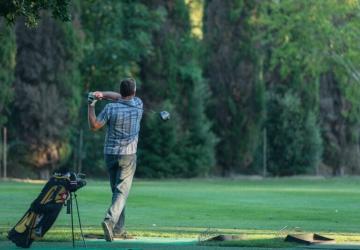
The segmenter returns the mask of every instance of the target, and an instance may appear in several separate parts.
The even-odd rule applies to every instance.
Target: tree
[[[288,91],[279,90],[270,94],[268,105],[268,112],[267,129],[269,149],[268,152],[268,172],[277,176],[284,176],[304,174],[315,174],[317,166],[320,163],[322,150],[322,142],[320,134],[320,130],[313,112],[306,113],[303,111],[300,98],[295,94]]]
[[[13,94],[12,85],[14,80],[15,70],[15,57],[16,51],[15,40],[15,36],[13,28],[6,26],[3,19],[0,19],[0,80],[1,84],[0,93],[0,129],[7,122],[10,106],[9,106],[13,98]]]
[[[145,118],[144,122],[147,129],[143,132],[140,144],[141,160],[146,160],[146,168],[158,170],[160,166],[167,166],[167,172],[155,171],[151,173],[157,177],[191,177],[208,175],[211,171],[214,164],[214,148],[216,141],[215,137],[211,130],[210,122],[205,113],[207,103],[208,91],[206,84],[202,76],[202,71],[199,58],[201,49],[197,40],[192,36],[188,6],[181,0],[171,1],[147,1],[149,6],[152,10],[163,9],[167,15],[159,30],[153,31],[153,43],[155,47],[154,53],[143,59],[140,65],[140,76],[143,83],[141,91],[144,95],[145,102],[151,107],[158,107],[165,103],[174,109],[173,114],[177,116],[175,121],[165,125],[159,125]],[[157,144],[149,148],[154,139],[154,134],[158,136],[156,140]],[[166,133],[163,127],[167,127]]]
[[[79,39],[74,28],[70,23],[66,24],[60,23],[51,19],[49,14],[44,13],[37,29],[28,29],[21,20],[16,26],[17,60],[14,86],[15,92],[15,99],[12,117],[14,124],[14,133],[18,139],[28,145],[25,157],[30,164],[39,169],[42,176],[46,178],[49,170],[66,161],[71,152],[70,139],[70,129],[77,117],[80,100],[80,76],[77,68],[80,56]]]
[[[262,5],[262,14],[258,20],[264,31],[261,39],[266,57],[264,66],[267,70],[266,81],[270,89],[280,86],[289,89],[298,94],[304,114],[313,113],[318,117],[322,130],[322,135],[324,142],[324,155],[323,162],[332,169],[332,173],[341,173],[346,168],[350,170],[359,165],[354,161],[347,161],[349,153],[355,159],[360,157],[357,148],[359,144],[359,101],[360,94],[358,90],[359,76],[358,68],[360,64],[356,38],[360,32],[358,13],[358,1],[347,1],[339,3],[338,1],[317,1],[310,3],[302,1],[285,0],[274,2],[267,2]]]
[[[220,140],[217,147],[217,161],[221,167],[220,172],[223,176],[234,172],[251,172],[253,167],[255,154],[260,144],[265,98],[265,87],[261,77],[262,71],[260,48],[256,38],[260,32],[258,26],[255,21],[258,14],[259,5],[258,1],[243,0],[231,1],[211,0],[213,1],[205,1],[204,40],[207,55],[204,61],[205,75],[208,79],[213,96],[209,113],[214,120],[214,131]]]
[[[153,114],[145,116],[141,132],[139,150],[139,164],[140,166],[137,171],[138,176],[149,178],[162,178],[178,176],[184,176],[188,167],[184,163],[184,161],[179,153],[183,149],[184,143],[179,142],[179,135],[181,132],[179,125],[181,121],[175,110],[174,106],[170,102],[166,102],[161,105],[168,110],[172,117],[170,120],[165,122],[160,120],[156,114]]]

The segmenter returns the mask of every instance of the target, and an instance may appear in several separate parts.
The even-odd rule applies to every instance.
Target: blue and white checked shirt
[[[107,104],[100,114],[97,117],[97,121],[103,125],[107,125],[104,147],[104,154],[119,155],[126,155],[135,154],[137,151],[138,136],[140,129],[140,122],[142,117],[143,111],[143,104],[140,98],[134,97],[134,98],[127,100],[120,99],[116,102]]]

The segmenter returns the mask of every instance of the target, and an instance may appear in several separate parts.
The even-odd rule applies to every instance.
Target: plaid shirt
[[[97,121],[103,125],[107,125],[104,147],[104,154],[119,155],[126,155],[135,154],[137,151],[138,136],[140,129],[140,122],[142,117],[143,111],[143,104],[140,98],[135,97],[129,100],[125,100],[121,99],[113,103],[107,104],[100,114],[97,117]]]

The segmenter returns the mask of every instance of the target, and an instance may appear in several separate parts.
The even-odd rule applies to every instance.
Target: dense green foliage
[[[261,145],[261,132],[264,109],[265,93],[264,83],[260,80],[261,74],[260,59],[255,38],[257,29],[251,22],[252,15],[256,11],[257,1],[227,1],[215,0],[207,2],[205,16],[205,28],[204,41],[207,47],[206,73],[213,93],[213,98],[209,112],[215,123],[214,130],[220,139],[217,149],[218,162],[221,167],[221,173],[225,175],[235,172],[250,172],[256,150]]]
[[[56,18],[64,21],[68,21],[70,19],[70,15],[68,11],[68,7],[70,3],[70,0],[24,0],[20,1],[10,0],[2,0],[0,3],[0,16],[2,16],[9,22],[14,23],[17,18],[22,16],[25,17],[25,23],[29,26],[33,26],[37,25],[41,15],[41,11],[45,10],[49,10],[52,12],[52,16]]]
[[[15,64],[16,66],[15,59],[16,50],[15,37],[14,30],[10,27],[6,26],[3,19],[0,19],[0,80],[1,84],[0,93],[0,128],[7,122],[7,114],[8,116],[10,106],[9,105],[13,97],[13,91],[11,87],[14,80]]]
[[[209,122],[205,114],[205,110],[208,93],[202,74],[202,70],[199,61],[199,44],[191,35],[189,11],[184,1],[179,0],[173,1],[163,1],[162,5],[166,14],[166,18],[158,31],[153,33],[153,43],[157,44],[154,53],[145,58],[141,66],[140,76],[144,81],[141,92],[145,96],[144,100],[150,107],[166,109],[170,108],[173,118],[169,124],[159,124],[159,120],[149,117],[144,118],[145,127],[140,145],[140,165],[143,160],[143,169],[139,171],[140,176],[153,177],[190,177],[207,175],[214,162],[214,153],[215,137],[211,131]],[[151,8],[158,8],[158,3],[151,5]]]
[[[11,116],[13,125],[11,129],[12,135],[16,135],[16,139],[26,146],[26,156],[27,164],[38,168],[47,169],[66,162],[71,152],[70,140],[72,127],[77,117],[80,101],[80,93],[79,89],[80,77],[78,69],[80,41],[71,24],[65,24],[52,20],[49,15],[44,14],[41,22],[36,29],[30,29],[20,22],[16,27],[17,51],[15,80],[13,86],[16,93]],[[14,154],[19,154],[19,151],[14,151]]]
[[[6,27],[1,22],[0,51],[0,86],[0,124],[10,127],[10,160],[14,170],[19,169],[24,176],[28,165],[49,170],[65,164],[95,176],[105,176],[102,148],[104,132],[93,133],[88,130],[85,95],[88,91],[101,90],[118,91],[120,79],[133,76],[138,82],[137,94],[142,98],[147,109],[170,111],[172,119],[163,123],[151,111],[143,116],[139,145],[137,176],[142,177],[190,177],[211,175],[252,174],[288,175],[301,174],[330,174],[359,173],[360,155],[359,146],[360,124],[360,52],[358,41],[360,33],[359,0],[340,1],[335,0],[303,1],[290,0],[270,1],[236,0],[232,1],[210,0],[104,1],[87,1],[64,1],[4,1],[1,15],[13,22],[17,16],[26,16],[14,25]],[[72,22],[55,21],[51,16],[66,20],[69,16],[68,7],[71,11]],[[106,101],[97,104],[96,113],[100,112]],[[26,24],[34,25],[41,20],[34,29],[29,29]],[[203,15],[203,23],[198,22]]]
[[[358,1],[346,1],[341,4],[337,1],[321,1],[309,2],[289,0],[279,1],[253,1],[241,0],[225,3],[221,1],[206,1],[205,43],[208,47],[207,54],[215,56],[206,62],[210,84],[217,88],[214,92],[224,91],[224,95],[216,100],[212,112],[216,122],[215,131],[222,140],[219,144],[217,158],[224,168],[242,172],[250,166],[253,172],[259,169],[257,157],[261,156],[262,160],[269,158],[269,166],[272,170],[288,168],[284,173],[270,171],[274,174],[289,174],[315,172],[319,164],[323,144],[324,148],[323,162],[325,167],[334,173],[354,172],[354,165],[358,163],[359,155],[358,147],[359,143],[359,83],[358,72],[355,65],[359,65],[358,59],[353,56],[360,53],[356,40],[360,33]],[[283,98],[292,92],[298,100],[289,105],[280,105],[278,111],[270,110],[274,100],[265,98],[267,96],[276,96],[278,100]],[[257,146],[264,147],[264,142],[259,135],[261,129],[268,128],[277,135],[269,133],[265,153],[261,149],[253,150]],[[296,124],[303,132],[297,135],[297,129],[293,130],[287,121],[294,119],[291,117],[294,107],[299,117]],[[243,105],[247,97],[251,102]],[[354,120],[348,119],[351,112]],[[304,138],[304,132],[310,140]],[[267,95],[263,96],[265,87]],[[351,89],[351,93],[343,89]],[[230,113],[226,110],[236,110]],[[317,136],[322,131],[322,137]]]
[[[282,94],[277,93],[269,97],[268,104],[268,118],[267,123],[268,145],[271,145],[268,150],[268,170],[271,174],[276,175],[314,174],[317,166],[320,162],[321,150],[321,138],[319,128],[317,124],[315,115],[311,112],[305,114],[302,109],[300,98],[296,95],[290,92]]]
[[[330,167],[334,174],[344,172],[352,173],[357,162],[350,162],[345,159],[359,159],[360,155],[357,148],[359,144],[359,86],[360,82],[356,75],[355,65],[359,65],[359,60],[354,58],[355,53],[359,56],[359,51],[356,40],[360,33],[359,18],[359,1],[346,1],[341,4],[337,1],[316,1],[310,4],[299,1],[286,0],[278,4],[263,4],[264,14],[259,17],[259,22],[262,28],[266,28],[268,32],[260,38],[264,46],[266,58],[264,66],[267,76],[265,80],[268,84],[272,93],[275,86],[281,86],[295,93],[299,96],[301,104],[301,116],[306,117],[312,113],[317,117],[316,125],[309,134],[317,134],[321,126],[324,149],[323,162]],[[308,154],[320,154],[322,148],[314,146],[322,143],[308,144],[299,145],[298,151],[305,147],[309,148]],[[302,126],[306,126],[306,119],[302,119]],[[350,113],[354,114],[354,120],[349,119]],[[351,94],[343,89],[352,89]],[[289,167],[297,165],[288,163]],[[294,140],[299,141],[295,135]],[[334,161],[334,156],[339,160]]]

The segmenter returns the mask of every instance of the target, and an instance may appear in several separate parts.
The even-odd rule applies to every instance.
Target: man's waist
[[[131,148],[104,148],[104,155],[135,155],[137,153],[137,149]]]
[[[138,137],[136,137],[131,140],[118,140],[114,141],[108,140],[105,142],[104,149],[104,153],[107,154],[135,154],[137,150]]]

